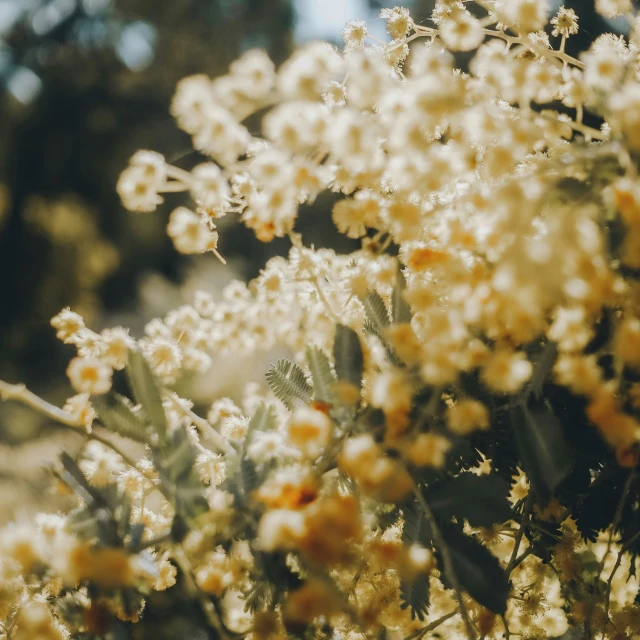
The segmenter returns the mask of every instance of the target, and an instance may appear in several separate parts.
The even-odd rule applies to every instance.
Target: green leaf
[[[154,434],[150,433],[147,426],[131,409],[124,398],[118,394],[113,394],[109,396],[98,396],[92,397],[92,404],[100,421],[104,427],[117,434],[122,436],[144,444],[152,443]]]
[[[246,499],[250,497],[253,491],[254,491],[261,485],[260,476],[254,462],[250,458],[244,457],[240,460],[239,477],[240,491],[242,492],[242,496]]]
[[[166,417],[158,384],[146,360],[141,352],[137,350],[129,350],[127,372],[135,399],[142,407],[146,415],[160,438],[165,438],[168,429]]]
[[[299,366],[288,360],[280,359],[276,365],[272,365],[266,375],[267,382],[277,398],[281,400],[289,409],[293,409],[293,403],[295,397],[307,404],[311,401],[313,389],[306,379],[303,371]]]
[[[416,617],[421,621],[425,619],[428,612],[430,591],[429,573],[424,573],[419,575],[411,582],[403,580],[400,581],[400,596],[402,609],[410,608],[412,621]]]
[[[256,409],[249,423],[244,442],[245,450],[247,445],[256,431],[266,432],[272,430],[275,426],[275,417],[273,411],[273,407],[263,402],[261,402]]]
[[[203,494],[203,485],[196,469],[196,450],[185,427],[181,426],[171,431],[167,441],[159,448],[153,449],[153,456],[154,464],[158,473],[164,495],[172,502],[177,514],[187,517],[192,516],[194,517],[207,510],[208,506]]]
[[[573,462],[566,442],[562,425],[547,400],[530,396],[527,402],[518,403],[511,408],[511,422],[515,432],[517,448],[522,462],[522,467],[530,479],[534,489],[541,500],[546,501],[572,470]]]
[[[500,615],[504,615],[510,587],[508,577],[496,557],[492,555],[488,549],[475,539],[456,529],[451,528],[442,532],[448,548],[455,575],[462,589],[468,593],[481,605]],[[445,573],[441,572],[443,582],[449,589],[453,586],[448,583]]]
[[[256,582],[249,592],[245,596],[245,602],[244,611],[253,612],[266,609],[273,602],[274,588],[270,582],[261,579],[260,581]]]
[[[74,459],[64,451],[60,457],[63,469],[59,474],[59,478],[73,491],[78,495],[89,508],[98,508],[104,504],[95,488],[91,486]]]
[[[196,460],[196,452],[187,431],[183,425],[173,430],[166,445],[156,451],[157,466],[162,470],[170,482],[176,483],[190,471],[195,466]]]
[[[395,505],[381,504],[376,512],[376,521],[379,528],[383,530],[393,526],[398,521],[400,514],[399,508]]]
[[[336,374],[339,380],[348,382],[360,389],[362,384],[363,362],[363,354],[360,339],[357,333],[352,329],[344,325],[338,324],[336,328],[333,350]]]
[[[404,521],[402,533],[402,539],[404,543],[408,545],[419,542],[425,546],[430,546],[430,530],[422,509],[416,501],[413,500],[402,505],[401,509]]]
[[[392,303],[391,307],[392,311],[392,320],[394,324],[399,324],[410,323],[412,316],[410,307],[404,297],[404,292],[406,288],[406,281],[402,270],[398,267],[396,279],[392,294]]]
[[[384,347],[388,358],[390,362],[398,366],[403,365],[384,336],[385,330],[390,324],[389,314],[385,304],[380,295],[376,292],[369,292],[362,302],[364,306],[366,318],[364,324],[364,330],[368,333],[376,336],[382,343]]]
[[[462,473],[427,493],[427,499],[436,516],[440,519],[450,519],[455,516],[459,522],[463,519],[467,520],[472,527],[486,527],[509,520],[512,516],[510,505],[507,498],[509,492],[509,488],[502,478],[495,474],[479,476],[472,473]]]
[[[382,336],[384,330],[390,323],[389,315],[385,304],[380,295],[374,291],[367,294],[363,301],[365,310],[365,314],[370,326],[370,330],[380,336]]]
[[[334,400],[334,387],[336,378],[328,358],[322,350],[316,347],[308,346],[306,350],[306,360],[312,377],[314,390],[314,396],[316,401],[333,404]]]

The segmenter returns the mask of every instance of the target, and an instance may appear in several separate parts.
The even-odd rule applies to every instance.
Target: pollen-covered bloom
[[[287,439],[290,445],[296,448],[307,458],[317,458],[328,444],[331,436],[332,428],[332,422],[325,412],[312,408],[305,407],[296,410],[290,418],[287,429]]]
[[[86,358],[78,357],[71,360],[67,369],[67,375],[74,389],[79,393],[86,393],[92,395],[98,395],[106,393],[110,390],[112,381],[112,370],[110,366],[104,362],[95,358]]]

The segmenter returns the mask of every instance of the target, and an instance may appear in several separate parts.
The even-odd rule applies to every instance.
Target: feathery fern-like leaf
[[[361,388],[363,367],[363,354],[360,339],[357,333],[349,327],[339,324],[336,328],[333,350],[336,374],[339,380],[351,383],[359,389]]]
[[[153,435],[141,418],[134,414],[124,398],[118,394],[113,394],[110,396],[99,396],[92,398],[92,404],[100,421],[107,429],[122,436],[144,444],[148,444],[153,441]]]
[[[363,302],[365,309],[365,313],[371,332],[375,333],[380,336],[382,336],[383,331],[390,323],[388,311],[382,298],[377,292],[373,291],[368,293]]]
[[[311,400],[313,389],[306,379],[303,371],[299,366],[292,362],[281,358],[276,365],[272,365],[266,375],[267,382],[277,398],[281,400],[289,409],[293,409],[293,401],[296,397],[307,405]]]
[[[146,415],[161,439],[165,436],[167,431],[167,421],[158,384],[155,377],[142,353],[136,350],[129,350],[127,372],[129,380],[135,399],[142,407]]]
[[[314,390],[314,397],[316,401],[333,404],[334,400],[334,387],[336,379],[329,360],[325,353],[320,348],[308,346],[306,350],[306,360],[312,377]]]
[[[421,621],[425,619],[428,612],[430,591],[429,575],[424,573],[419,575],[411,582],[404,580],[400,580],[400,596],[402,609],[410,608],[411,612],[411,618],[415,620],[416,616]]]
[[[404,292],[406,288],[406,281],[402,270],[398,268],[395,282],[392,294],[391,314],[393,323],[397,324],[410,323],[412,315],[409,305],[404,297]]]

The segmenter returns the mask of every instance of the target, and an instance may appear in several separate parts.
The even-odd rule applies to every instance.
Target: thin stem
[[[533,549],[532,547],[528,547],[521,555],[516,558],[511,569],[511,571],[512,571],[520,565],[527,557],[533,553]]]
[[[175,166],[166,164],[166,168],[167,176],[183,183],[188,186],[193,184],[194,180],[191,173],[185,170]]]
[[[87,434],[87,438],[98,442],[110,449],[117,454],[130,466],[135,469],[137,466],[137,461],[124,452],[116,445],[107,439],[101,436],[94,432],[90,433],[92,434]]]
[[[456,609],[453,611],[448,613],[433,621],[424,627],[406,637],[404,640],[419,640],[425,636],[429,632],[434,630],[442,624],[451,618],[459,613]]]
[[[463,600],[460,584],[454,568],[453,561],[449,549],[439,528],[434,515],[418,486],[414,486],[414,493],[428,521],[432,531],[435,542],[442,556],[443,564],[443,572],[453,588],[460,611],[462,617],[465,625],[466,634],[469,640],[475,640],[475,633],[465,604]]]
[[[199,428],[215,445],[218,449],[226,454],[234,454],[235,450],[213,427],[207,420],[199,416],[189,409],[184,407],[178,396],[174,393],[170,392],[167,396],[168,398],[176,408],[193,422],[195,426]]]
[[[608,537],[606,549],[602,559],[599,564],[597,576],[600,578],[613,543],[613,537],[622,517],[622,513],[632,484],[635,478],[635,470],[632,470],[629,474],[625,483],[620,500],[618,504]],[[622,555],[626,549],[640,533],[639,532],[624,544],[620,552],[617,560],[607,582],[607,592],[605,596],[605,608],[606,614],[603,635],[609,621],[608,612],[610,597],[610,591],[613,578],[621,562]],[[587,632],[587,636],[591,638],[591,621],[595,605],[595,601],[592,598],[588,606],[585,624]]]
[[[315,287],[322,301],[325,306],[327,311],[332,318],[336,323],[342,322],[333,308],[323,289],[318,277],[317,274],[313,274],[313,275],[310,279],[310,281]]]
[[[207,619],[212,628],[218,632],[219,636],[223,638],[226,636],[223,629],[217,613],[213,604],[203,591],[199,587],[193,577],[193,569],[183,549],[177,545],[172,546],[172,556],[179,568],[181,569],[189,590],[192,594],[198,600]]]
[[[523,514],[520,526],[516,535],[514,546],[511,557],[506,569],[507,576],[515,568],[518,555],[519,548],[528,525],[531,512],[533,507],[534,497],[534,492],[530,488],[524,507]]]
[[[620,501],[617,507],[608,538],[606,550],[600,563],[598,576],[600,576],[610,552],[613,541],[613,537],[622,517],[622,512],[632,484],[635,478],[635,470],[632,470],[629,474],[625,483]]]
[[[189,186],[184,184],[182,181],[170,181],[172,182],[167,182],[161,186],[158,190],[159,193],[182,192],[189,190]]]
[[[541,57],[550,57],[574,66],[581,69],[585,69],[585,64],[579,60],[561,51],[556,51],[552,49],[548,49],[530,41],[516,36],[511,36],[503,32],[497,31],[490,29],[483,29],[483,33],[488,36],[500,38],[511,44],[517,44],[533,51]]]
[[[76,428],[85,426],[83,422],[69,413],[58,407],[47,402],[27,389],[24,384],[11,384],[4,381],[0,380],[0,399],[6,401],[15,400],[58,422],[67,426]]]

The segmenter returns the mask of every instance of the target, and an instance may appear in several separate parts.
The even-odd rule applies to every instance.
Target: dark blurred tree
[[[0,219],[0,374],[11,379],[24,379],[37,387],[44,384],[51,366],[50,354],[57,353],[48,319],[63,306],[70,305],[98,313],[101,302],[109,308],[134,307],[135,275],[143,268],[174,275],[180,264],[164,234],[164,216],[133,216],[122,210],[113,187],[130,154],[140,148],[156,148],[178,164],[189,161],[190,140],[178,131],[167,110],[177,80],[192,73],[221,74],[241,50],[256,46],[265,47],[277,62],[290,51],[293,14],[290,0],[57,0],[13,0],[0,9],[0,200],[5,210]],[[114,244],[119,250],[118,266],[96,277],[96,247],[88,242]],[[51,229],[65,226],[72,230],[61,243],[52,238]],[[90,220],[93,236],[83,237],[76,226]],[[72,194],[76,213],[62,212]]]

